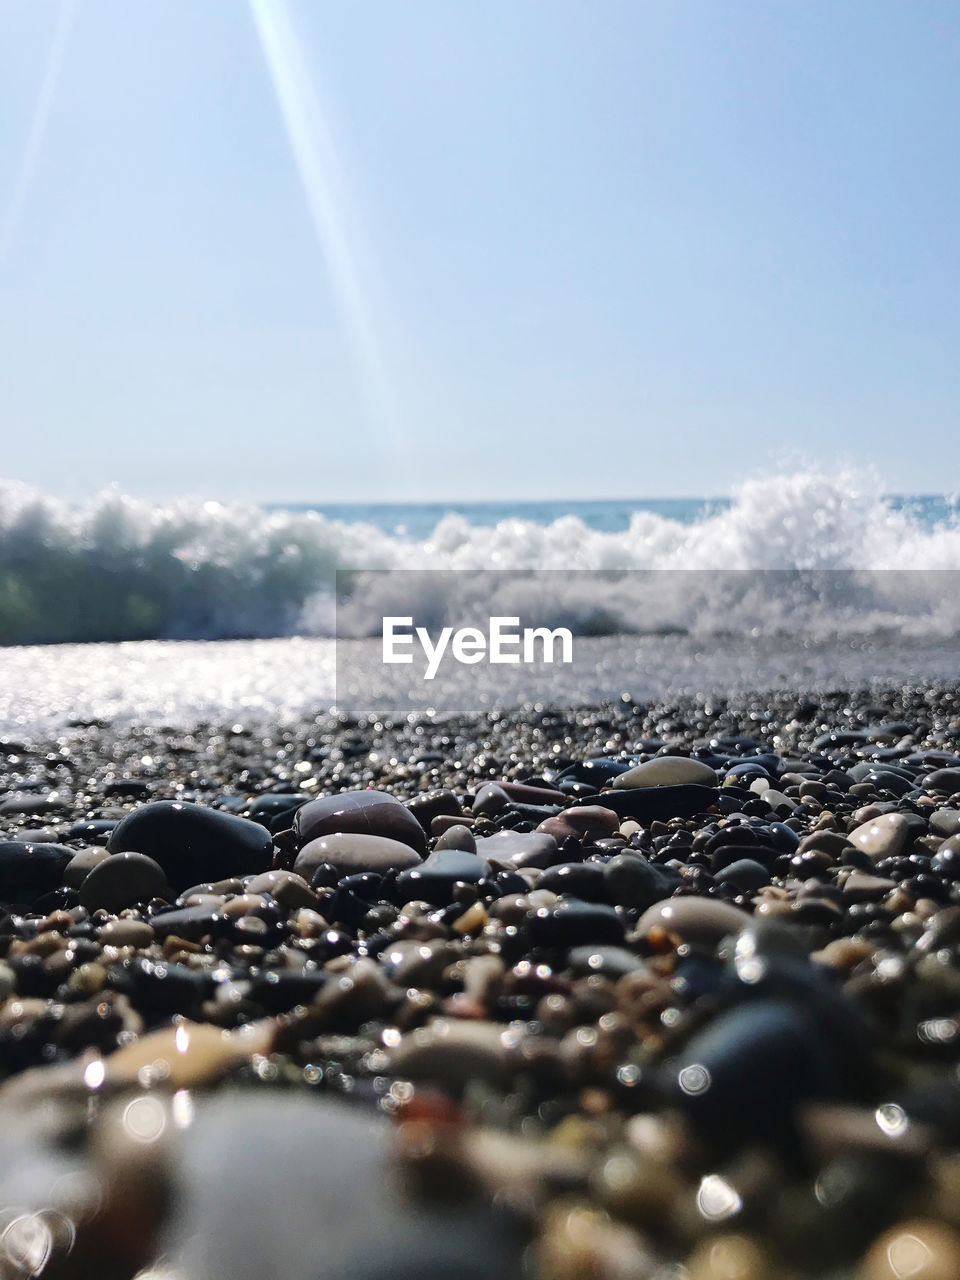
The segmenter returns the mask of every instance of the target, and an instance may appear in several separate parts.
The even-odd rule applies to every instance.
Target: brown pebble
[[[871,857],[879,860],[898,855],[909,843],[913,833],[913,829],[905,817],[898,813],[887,813],[858,826],[849,832],[848,837],[850,843]]]
[[[78,851],[65,866],[63,874],[63,884],[70,888],[79,888],[90,872],[95,867],[112,855],[104,848],[91,848]]]
[[[539,832],[550,834],[560,843],[569,838],[575,838],[586,844],[620,833],[620,817],[611,810],[598,805],[590,805],[567,809],[564,813],[543,820],[536,829]]]
[[[932,1220],[915,1219],[902,1221],[879,1237],[866,1254],[858,1280],[956,1280],[960,1273],[960,1236],[950,1228]]]
[[[477,848],[476,839],[470,829],[461,823],[457,822],[447,827],[440,833],[436,842],[435,849],[456,849],[467,852],[475,853]]]
[[[700,1243],[687,1260],[686,1268],[689,1280],[773,1280],[774,1274],[762,1249],[752,1238],[736,1233],[709,1237]]]
[[[647,909],[640,918],[636,932],[642,937],[658,927],[677,935],[685,941],[712,944],[718,942],[726,935],[738,933],[752,918],[744,911],[720,900],[691,896],[663,900]]]
[[[98,930],[98,938],[101,943],[118,947],[129,946],[140,948],[148,947],[154,941],[154,931],[151,925],[145,921],[129,918],[119,918],[109,922]]]
[[[452,927],[454,931],[462,936],[478,932],[485,926],[488,920],[487,912],[480,902],[475,902],[457,919],[453,923]]]
[[[431,834],[440,837],[447,831],[456,826],[463,826],[469,829],[474,823],[475,819],[470,815],[463,814],[458,816],[448,815],[440,815],[432,819],[430,826]]]
[[[158,1086],[173,1091],[211,1083],[232,1067],[253,1056],[270,1052],[274,1033],[272,1021],[249,1024],[231,1033],[208,1025],[183,1021],[174,1026],[148,1034],[103,1059],[103,1080],[112,1085]]]
[[[247,881],[243,891],[248,894],[269,894],[283,906],[292,909],[303,907],[315,907],[317,900],[316,895],[302,876],[291,871],[283,870],[271,870],[254,876]]]

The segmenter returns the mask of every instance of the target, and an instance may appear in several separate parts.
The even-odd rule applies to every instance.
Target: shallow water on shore
[[[629,695],[640,700],[684,694],[786,690],[849,689],[932,680],[955,681],[960,673],[960,641],[887,635],[827,640],[778,635],[761,637],[645,636],[577,637],[572,666],[446,666],[433,682],[410,676],[411,668],[383,666],[380,641],[298,637],[267,640],[206,642],[151,641],[102,644],[0,648],[0,732],[15,736],[46,732],[73,721],[100,720],[122,724],[189,725],[201,722],[287,722],[339,707],[352,712],[393,714],[433,707],[440,713],[463,713],[536,701],[573,705]]]

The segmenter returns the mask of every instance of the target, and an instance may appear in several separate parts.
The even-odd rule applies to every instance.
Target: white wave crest
[[[545,524],[513,517],[490,527],[473,524],[461,514],[446,513],[423,541],[391,534],[369,523],[353,523],[314,512],[269,511],[249,505],[188,501],[154,505],[110,490],[77,507],[18,483],[0,483],[0,640],[9,642],[257,637],[333,633],[336,570],[589,570],[576,589],[568,578],[561,592],[550,577],[499,582],[497,603],[507,612],[536,605],[540,622],[596,631],[712,627],[721,630],[733,598],[748,623],[760,631],[793,627],[797,601],[810,612],[810,579],[774,594],[742,579],[734,593],[706,589],[719,570],[878,570],[871,579],[817,586],[817,599],[824,618],[855,612],[870,625],[954,628],[953,594],[933,571],[960,571],[960,524],[955,515],[932,527],[884,499],[878,480],[848,472],[799,471],[750,479],[734,494],[731,504],[688,524],[638,509],[622,532],[599,532],[572,514]],[[388,585],[357,577],[355,587],[366,583],[368,604],[395,604],[400,612],[430,614],[451,602],[429,598],[442,591],[421,578],[417,600],[409,599],[410,578]],[[710,570],[710,575],[682,579],[683,588],[648,590],[627,605],[621,572],[629,570]],[[482,577],[461,591],[478,599],[491,583]],[[357,613],[350,626],[361,632],[368,623]]]

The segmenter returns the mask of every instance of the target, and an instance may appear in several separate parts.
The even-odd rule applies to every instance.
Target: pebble
[[[408,845],[415,853],[422,855],[426,852],[426,833],[414,814],[389,793],[373,789],[345,792],[312,800],[298,809],[293,822],[293,830],[298,850],[321,836],[349,833],[383,837]]]
[[[173,888],[179,892],[199,879],[213,881],[235,875],[248,875],[269,869],[273,853],[271,836],[259,823],[192,803],[169,801],[154,801],[134,810],[113,829],[106,846],[112,853],[133,852],[148,855],[159,864]]]
[[[960,810],[942,808],[934,811],[929,817],[929,829],[936,835],[947,838],[960,833]]]
[[[458,883],[475,884],[488,875],[491,869],[488,863],[475,854],[455,849],[436,850],[418,866],[401,872],[396,881],[396,889],[405,900],[423,899],[434,904],[443,905],[449,902]]]
[[[484,859],[510,863],[518,867],[530,867],[547,868],[559,859],[557,837],[538,828],[536,832],[528,833],[502,831],[475,841],[476,853]]]
[[[151,899],[169,897],[170,893],[165,872],[158,862],[145,854],[133,852],[113,853],[92,868],[79,887],[80,903],[89,911],[100,909],[116,912],[128,907],[148,903]]]
[[[528,928],[535,943],[545,946],[572,947],[588,943],[621,943],[625,936],[624,922],[613,907],[570,898],[561,900],[556,906],[540,908],[532,913],[528,920]]]
[[[743,910],[720,900],[695,897],[680,897],[662,901],[650,906],[641,916],[636,929],[640,936],[648,935],[655,927],[675,934],[685,941],[713,945],[728,935],[736,934],[750,923],[751,917]]]
[[[616,776],[611,785],[616,789],[668,786],[690,783],[714,788],[718,782],[716,771],[700,761],[680,756],[658,756]]]
[[[15,840],[0,840],[0,899],[7,902],[31,901],[39,895],[56,887],[60,882],[65,868],[73,855],[73,851],[57,844],[40,843],[36,844]]]
[[[911,1219],[897,1224],[881,1235],[869,1250],[859,1276],[859,1280],[955,1280],[960,1274],[960,1234],[938,1222],[921,1219]]]
[[[424,1275],[446,1280],[520,1280],[520,1243],[486,1208],[457,1204],[458,1170],[448,1170],[446,1185],[455,1203],[432,1206],[424,1198],[398,1191],[394,1160],[390,1159],[390,1133],[382,1118],[335,1098],[230,1090],[218,1099],[197,1103],[195,1119],[182,1133],[177,1154],[175,1183],[182,1212],[165,1225],[158,1246],[166,1277],[229,1278],[238,1280],[416,1280]],[[412,1143],[415,1160],[423,1153]]]
[[[463,814],[460,802],[452,792],[446,789],[417,795],[407,803],[406,807],[415,817],[428,835],[432,828],[432,822],[439,817],[459,817]]]
[[[611,901],[618,905],[645,910],[667,897],[680,883],[680,875],[671,869],[651,863],[638,853],[629,852],[615,855],[601,868],[607,892]]]
[[[922,780],[922,785],[926,790],[942,792],[951,795],[960,791],[960,768],[941,768],[925,775]]]
[[[495,818],[509,806],[510,798],[502,787],[493,783],[489,783],[479,788],[472,804],[473,815]]]
[[[97,935],[100,942],[106,945],[120,947],[129,946],[137,948],[147,948],[153,941],[155,935],[152,927],[148,922],[131,918],[118,918],[110,921],[99,929]]]
[[[476,853],[476,840],[471,830],[464,825],[457,823],[446,828],[438,837],[434,849],[457,849],[468,852]]]
[[[599,839],[618,834],[620,823],[618,815],[611,810],[598,805],[586,805],[579,808],[567,810],[560,815],[548,818],[541,822],[535,830],[551,835],[558,844],[569,838],[577,839],[586,844],[590,844]]]
[[[749,1236],[731,1233],[710,1236],[698,1245],[687,1260],[686,1267],[688,1280],[773,1280],[775,1273],[763,1249]]]
[[[895,813],[881,815],[857,827],[847,835],[849,842],[875,860],[896,856],[906,847],[913,834],[911,826],[903,815]]]
[[[323,865],[333,865],[343,874],[371,871],[382,873],[389,870],[402,869],[420,864],[421,858],[408,843],[378,835],[348,832],[318,837],[303,845],[295,860],[293,870],[307,881],[311,879],[317,867]]]
[[[718,883],[733,886],[740,894],[753,892],[770,883],[771,875],[767,867],[753,858],[740,858],[726,865],[716,873],[715,877]]]
[[[292,909],[302,907],[311,908],[316,905],[317,899],[305,878],[293,872],[281,869],[264,872],[252,877],[245,882],[244,889],[247,894],[263,895],[268,894],[284,907]]]
[[[412,1079],[431,1079],[448,1085],[463,1087],[475,1079],[501,1086],[508,1082],[521,1060],[519,1052],[523,1037],[501,1024],[483,1021],[460,1022],[447,1019],[434,1019],[431,1023],[403,1037],[389,1055],[391,1072],[401,1077]]]
[[[78,888],[92,869],[111,856],[105,848],[88,848],[76,852],[64,868],[62,883],[70,888]]]
[[[794,1108],[804,1099],[839,1096],[841,1084],[833,1064],[830,1043],[815,1021],[801,1007],[771,1000],[758,1000],[720,1014],[702,1031],[695,1034],[666,1074],[676,1102],[713,1144],[730,1151],[753,1139],[787,1146],[791,1140]]]
[[[269,1052],[274,1029],[270,1023],[251,1024],[231,1033],[206,1024],[181,1021],[175,1026],[148,1034],[103,1059],[103,1072],[85,1073],[85,1077],[115,1087],[146,1083],[172,1092],[210,1084],[236,1065],[251,1058],[255,1054]]]
[[[698,784],[687,783],[683,784],[631,788],[603,793],[603,807],[610,809],[622,818],[633,818],[643,826],[648,826],[655,821],[665,821],[672,818],[685,818],[706,811],[715,805],[720,795],[719,789]]]

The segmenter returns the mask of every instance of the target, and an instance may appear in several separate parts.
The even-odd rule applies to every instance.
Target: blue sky
[[[946,491],[960,486],[960,76],[960,5],[952,0],[414,0],[257,0],[260,29],[246,0],[76,0],[69,24],[59,0],[0,0],[0,417],[4,440],[0,474],[78,498],[113,482],[138,495],[331,501],[724,494],[742,477],[807,461],[872,463],[892,491]],[[68,27],[45,122],[36,111],[59,21]],[[291,31],[269,62],[262,41],[287,15]]]

